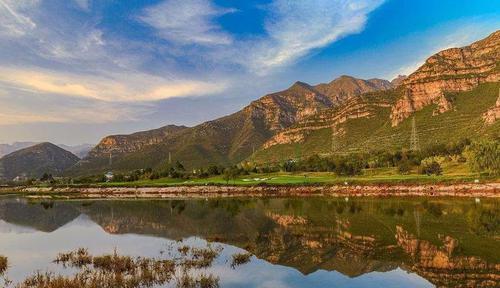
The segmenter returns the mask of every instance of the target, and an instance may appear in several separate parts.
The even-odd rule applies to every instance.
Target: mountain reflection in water
[[[192,242],[208,241],[222,243],[228,253],[244,249],[254,254],[257,259],[244,267],[234,270],[218,270],[222,287],[452,287],[498,287],[500,283],[500,229],[499,200],[484,200],[479,204],[470,199],[357,199],[317,198],[304,199],[287,198],[279,199],[238,199],[131,201],[75,201],[41,202],[10,198],[0,198],[0,255],[8,256],[11,263],[8,276],[19,281],[35,270],[57,270],[51,262],[57,253],[83,246],[97,252],[107,252],[115,247],[122,252],[153,257],[165,242],[186,239]]]

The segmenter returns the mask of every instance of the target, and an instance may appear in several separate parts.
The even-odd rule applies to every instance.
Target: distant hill
[[[11,144],[0,144],[0,158],[6,155],[19,150],[33,146],[41,142],[15,142]],[[71,145],[57,144],[57,146],[74,154],[80,158],[80,159],[86,157],[88,153],[95,145],[89,144],[84,144],[72,146]]]
[[[59,147],[72,153],[80,158],[80,159],[85,158],[95,145],[89,144],[83,144],[72,146],[71,145],[57,144]]]
[[[13,152],[0,158],[0,178],[10,180],[18,176],[22,176],[39,178],[45,173],[53,174],[54,176],[59,175],[65,170],[77,163],[79,158],[73,154],[51,143],[41,143],[36,145]]]
[[[226,165],[232,163],[237,163],[245,159],[262,146],[267,140],[280,131],[289,127],[299,121],[327,109],[340,105],[352,97],[367,92],[389,89],[393,86],[388,81],[379,79],[363,80],[352,77],[343,76],[329,83],[314,86],[301,82],[297,82],[287,89],[282,91],[266,95],[247,106],[234,114],[201,124],[192,128],[169,126],[159,129],[132,134],[106,137],[90,152],[88,157],[79,162],[69,173],[76,174],[102,172],[106,170],[127,170],[148,167],[156,168],[167,163],[169,156],[172,161],[179,160],[187,167],[199,167],[215,164]]]
[[[38,144],[37,142],[15,142],[11,144],[0,144],[0,158],[6,155],[21,149],[25,148]]]

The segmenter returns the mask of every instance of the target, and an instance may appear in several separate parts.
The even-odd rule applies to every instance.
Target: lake
[[[408,198],[335,198],[325,197],[303,198],[273,198],[188,200],[129,200],[43,201],[12,197],[0,198],[0,254],[9,258],[9,268],[4,276],[16,284],[37,271],[70,275],[75,272],[75,268],[65,268],[53,262],[59,253],[86,247],[91,254],[117,253],[138,257],[167,257],[167,251],[175,251],[183,245],[200,246],[215,245],[222,250],[211,266],[203,269],[219,278],[220,287],[494,287],[500,287],[500,201],[495,199],[482,199],[478,202],[473,199]],[[233,254],[249,252],[253,255],[248,263],[235,267],[228,265]],[[168,283],[160,287],[175,287],[175,283]]]

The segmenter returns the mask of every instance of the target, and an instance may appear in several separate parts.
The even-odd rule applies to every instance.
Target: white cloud
[[[80,97],[109,102],[141,102],[154,101],[177,97],[200,96],[221,92],[226,88],[226,84],[195,80],[168,80],[155,76],[138,72],[134,73],[108,73],[104,75],[93,76],[48,70],[37,68],[1,67],[0,72],[0,84],[7,88],[38,93],[56,94],[65,96]]]
[[[0,0],[0,35],[11,37],[19,37],[24,35],[37,27],[36,23],[28,16],[24,13],[37,6],[39,2],[38,0]]]
[[[152,112],[153,106],[147,104],[137,103],[131,103],[127,105],[120,103],[108,102],[96,100],[80,98],[61,98],[60,96],[52,94],[37,94],[30,91],[17,91],[4,87],[5,91],[0,89],[0,122],[0,126],[5,125],[18,125],[32,123],[104,123],[130,121],[137,121],[142,117]]]
[[[224,32],[219,25],[215,24],[214,19],[215,18],[228,13],[235,12],[231,9],[224,9],[216,6],[209,0],[167,0],[155,6],[146,8],[143,14],[138,18],[143,22],[157,29],[160,36],[172,42],[182,44],[219,45],[226,45],[232,43],[232,38],[229,34]]]
[[[366,23],[368,14],[383,3],[383,0],[358,0],[354,1],[334,0],[317,0],[301,1],[275,0],[267,9],[271,15],[265,26],[268,37],[251,45],[250,57],[245,59],[243,64],[248,66],[253,70],[261,74],[265,73],[272,69],[288,65],[307,55],[316,49],[325,47],[345,36],[362,31]]]
[[[83,108],[81,107],[63,107],[63,105],[59,105],[57,110],[44,110],[26,111],[22,108],[13,108],[5,109],[6,107],[0,108],[0,125],[15,125],[33,123],[86,123],[93,124],[128,121],[137,121],[140,113],[136,110],[125,107],[115,107],[103,105],[95,105]]]
[[[303,1],[275,0],[263,7],[267,14],[264,26],[266,34],[261,36],[255,36],[245,37],[241,35],[237,38],[222,30],[220,26],[216,24],[216,18],[226,13],[234,12],[234,9],[224,9],[216,7],[210,0],[167,0],[155,6],[147,8],[139,18],[143,22],[157,29],[158,34],[171,42],[181,44],[210,45],[210,49],[203,47],[199,49],[183,51],[187,54],[192,53],[196,58],[201,57],[208,62],[212,61],[219,65],[228,65],[237,64],[252,72],[260,75],[269,74],[272,70],[292,64],[313,51],[324,47],[346,36],[363,30],[369,13],[381,5],[385,0],[313,0]],[[213,44],[232,44],[230,45],[211,45]]]

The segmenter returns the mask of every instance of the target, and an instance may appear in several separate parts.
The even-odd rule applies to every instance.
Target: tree
[[[40,179],[40,181],[45,182],[53,182],[54,180],[53,176],[51,175],[53,174],[44,173]]]
[[[232,178],[233,182],[237,175],[238,176],[240,171],[239,170],[237,167],[232,167],[225,169],[223,175],[223,180],[227,181],[226,182],[227,185]]]
[[[215,165],[210,165],[208,168],[207,173],[210,175],[220,175],[221,173],[219,167]]]
[[[434,161],[433,161],[429,163],[425,163],[421,164],[419,171],[420,171],[420,174],[433,175],[440,175],[442,174],[442,170],[441,166],[438,162]]]
[[[481,172],[485,172],[491,175],[500,175],[500,140],[483,140],[472,143],[466,150],[467,160],[470,166],[473,171]]]
[[[181,172],[185,172],[185,168],[183,164],[179,161],[176,161],[175,168],[176,171]]]
[[[409,173],[411,169],[411,164],[408,160],[404,160],[400,162],[398,166],[398,171],[399,173],[404,175],[409,174]]]

